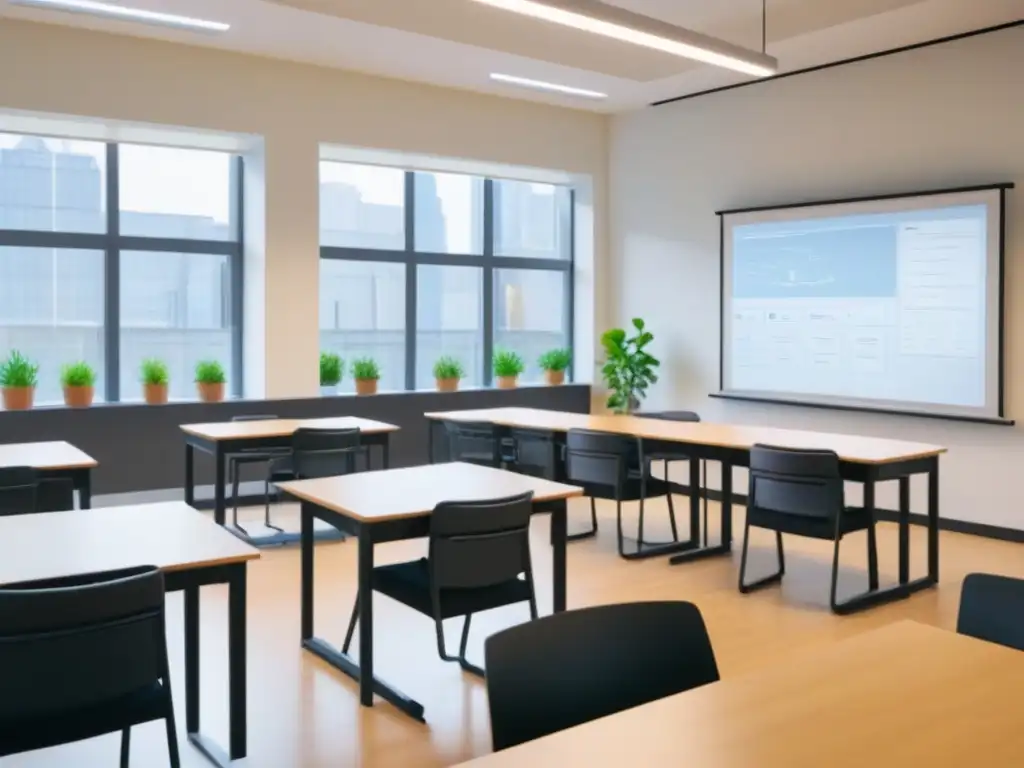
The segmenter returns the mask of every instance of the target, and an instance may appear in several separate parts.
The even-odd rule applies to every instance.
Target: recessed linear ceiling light
[[[486,5],[592,33],[756,76],[767,76],[777,74],[778,60],[764,53],[748,49],[674,25],[595,0],[474,0]]]
[[[514,76],[497,73],[492,73],[489,77],[493,80],[533,89],[557,92],[580,97],[596,99],[607,99],[607,94],[595,91]]]
[[[223,32],[230,29],[230,24],[128,7],[90,0],[9,0],[10,4],[53,10],[86,14],[159,25],[211,32]]]

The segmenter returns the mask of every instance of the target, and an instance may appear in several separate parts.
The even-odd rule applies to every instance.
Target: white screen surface
[[[999,417],[999,333],[1001,189],[972,192],[723,214],[723,394],[843,406],[856,406],[963,416]]]

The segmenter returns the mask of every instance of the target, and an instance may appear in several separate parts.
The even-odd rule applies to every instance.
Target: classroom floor
[[[355,683],[299,648],[299,554],[296,548],[265,550],[262,559],[250,566],[248,588],[249,758],[238,765],[250,768],[322,768],[353,765],[365,768],[431,768],[451,765],[490,751],[486,696],[483,682],[438,659],[431,621],[381,596],[375,601],[377,674],[425,704],[427,724],[416,723],[381,701],[372,710],[360,707]],[[787,573],[783,586],[744,596],[736,591],[740,537],[731,556],[672,567],[663,559],[626,563],[615,552],[614,505],[599,501],[600,538],[569,544],[568,608],[620,601],[675,599],[694,601],[705,616],[723,678],[742,674],[782,658],[899,619],[910,618],[948,628],[954,627],[962,576],[975,570],[1024,576],[1021,545],[943,532],[940,588],[849,617],[836,617],[827,610],[831,543],[786,537]],[[202,591],[203,730],[226,744],[226,590],[215,586]],[[317,545],[317,633],[340,645],[355,593],[355,547],[352,541]],[[105,767],[117,764],[119,736],[113,735],[69,746],[2,759],[3,768],[41,768],[45,766]],[[199,768],[209,765],[184,739],[181,595],[173,594],[168,599],[169,637],[183,766]],[[162,723],[133,729],[131,765],[148,768],[167,765]],[[841,596],[865,590],[865,534],[848,536],[842,546]],[[547,518],[537,518],[533,528],[533,552],[542,614],[550,611],[550,555]],[[497,610],[474,619],[469,656],[481,661],[485,635],[526,619],[526,605]],[[896,526],[880,524],[879,547],[883,586],[894,582],[896,570]],[[749,574],[756,576],[774,566],[773,536],[767,531],[754,531]],[[420,557],[425,551],[424,541],[385,544],[377,549],[377,563]],[[924,571],[925,531],[912,529],[912,578]],[[590,522],[585,499],[570,503],[570,532]],[[654,534],[666,534],[664,507],[651,503],[648,519]],[[297,529],[297,507],[281,505],[275,513],[278,522]],[[461,620],[451,620],[446,632],[456,648]],[[635,505],[627,505],[626,526],[635,526]],[[685,499],[678,500],[680,525],[686,525]],[[742,536],[742,510],[736,511],[735,530]],[[259,519],[263,510],[247,510],[246,518]],[[712,535],[718,510],[711,505]]]

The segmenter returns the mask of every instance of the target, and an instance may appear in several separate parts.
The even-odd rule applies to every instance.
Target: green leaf
[[[644,320],[640,318],[633,318],[632,321],[633,326],[639,331],[643,331],[645,326]]]

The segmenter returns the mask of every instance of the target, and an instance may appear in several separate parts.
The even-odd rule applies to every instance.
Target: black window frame
[[[574,351],[575,191],[571,186],[552,184],[569,189],[569,202],[562,225],[568,236],[568,258],[545,258],[495,255],[495,182],[521,180],[465,174],[459,174],[474,178],[483,178],[483,253],[471,254],[445,253],[415,249],[416,208],[415,179],[417,173],[433,173],[406,169],[404,173],[404,248],[400,250],[353,247],[320,244],[320,259],[331,260],[402,264],[405,268],[405,391],[416,391],[417,337],[417,267],[429,265],[478,268],[482,270],[482,331],[483,356],[482,387],[490,387],[493,382],[494,324],[494,276],[496,269],[552,271],[564,274],[563,320],[568,348]],[[360,165],[356,162],[325,159],[320,162]],[[569,382],[575,377],[572,363],[567,372]],[[395,166],[380,166],[391,169]]]
[[[229,363],[228,378],[231,396],[239,398],[243,395],[243,313],[244,195],[244,158],[238,154],[223,152],[231,156],[231,198],[230,225],[236,236],[230,240],[216,240],[127,235],[120,235],[120,203],[119,144],[114,142],[96,142],[105,145],[105,181],[106,233],[95,233],[0,229],[0,247],[25,247],[55,249],[77,249],[104,252],[104,386],[103,399],[105,403],[120,403],[120,265],[122,252],[181,253],[228,257],[230,296],[229,308],[232,334],[232,358]],[[200,148],[172,146],[183,150],[212,151]],[[38,135],[16,132],[20,136]],[[42,138],[60,138],[38,134]]]

